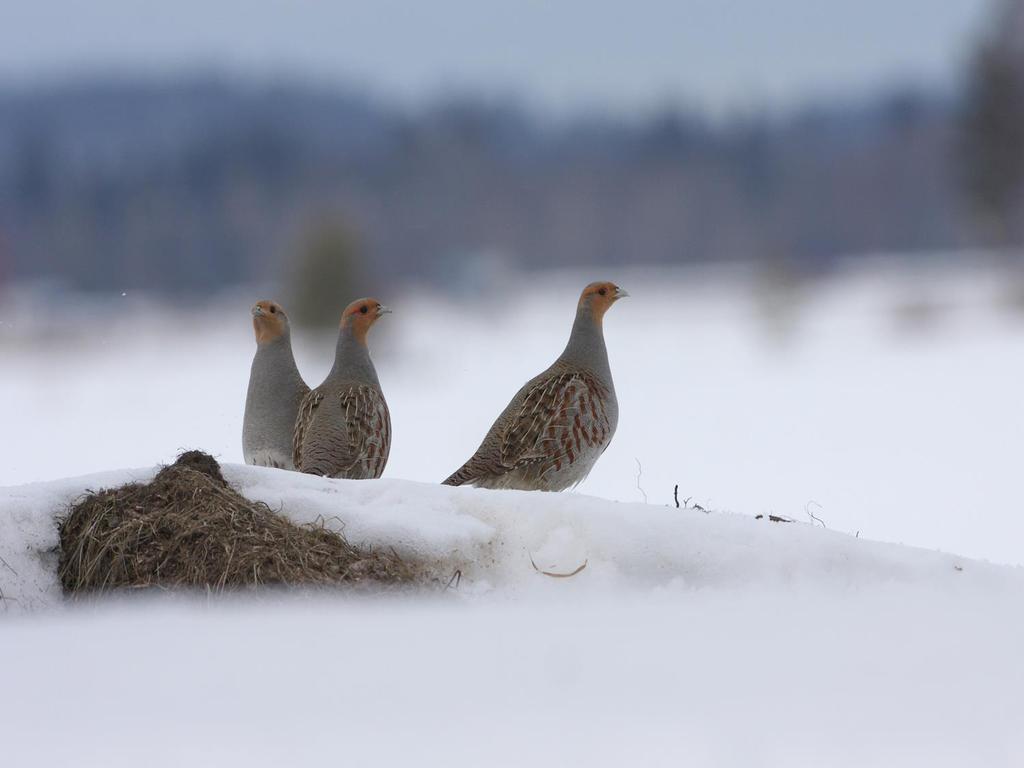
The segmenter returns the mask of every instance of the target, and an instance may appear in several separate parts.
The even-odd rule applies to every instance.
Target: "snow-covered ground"
[[[437,483],[471,454],[494,417],[523,382],[551,362],[565,344],[578,290],[587,280],[603,276],[621,282],[633,295],[611,310],[605,328],[621,411],[618,434],[579,492],[616,500],[671,504],[673,488],[705,507],[751,515],[770,512],[806,520],[813,511],[829,528],[1014,564],[1024,563],[1024,510],[1019,471],[1024,450],[1024,317],[1021,286],[971,260],[960,267],[925,272],[882,265],[773,298],[745,279],[692,273],[560,275],[509,280],[507,290],[458,302],[418,293],[381,297],[396,310],[373,331],[372,348],[393,416],[394,442],[386,477]],[[181,448],[200,447],[229,462],[240,461],[241,422],[247,375],[253,349],[248,311],[253,295],[211,308],[167,307],[157,310],[118,294],[108,301],[43,317],[10,300],[0,306],[0,421],[8,438],[0,442],[0,486],[169,461]],[[295,334],[300,370],[316,385],[330,366],[334,340]]]
[[[270,597],[254,602],[148,599],[33,613],[0,624],[0,658],[7,659],[0,689],[0,731],[5,765],[250,766],[359,763],[454,766],[502,765],[883,766],[1016,766],[1024,757],[1024,613],[1024,570],[903,546],[866,541],[806,523],[781,524],[744,516],[562,495],[456,489],[403,481],[337,481],[230,464],[224,471],[230,483],[301,522],[322,515],[356,542],[394,547],[404,556],[434,562],[441,577],[459,567],[461,583],[411,598]],[[51,514],[86,489],[150,476],[149,468],[0,490],[0,584],[9,611],[58,603],[52,548],[57,542]],[[588,565],[573,578],[551,578],[535,571],[531,558],[543,569],[564,573]]]
[[[375,330],[372,345],[395,425],[392,456],[383,481],[344,482],[238,465],[242,407],[252,346],[246,296],[218,307],[153,307],[130,296],[41,316],[15,299],[0,307],[0,593],[0,765],[248,766],[358,762],[437,765],[943,766],[1024,764],[1024,569],[978,561],[1024,564],[1024,524],[1018,483],[1024,444],[1024,292],[1001,272],[959,268],[926,273],[882,267],[779,295],[755,291],[748,281],[692,274],[550,276],[472,301],[455,302],[426,295],[380,296],[396,311]],[[440,581],[460,569],[459,587],[403,597],[273,596],[257,600],[145,599],[66,607],[55,579],[56,514],[84,490],[151,476],[154,465],[194,446],[217,454],[231,483],[302,522],[321,516],[357,542],[385,546],[432,564]],[[605,327],[622,412],[617,436],[589,479],[575,493],[555,495],[445,488],[436,483],[468,456],[514,390],[561,351],[579,287],[597,276],[615,279],[634,295],[611,310]],[[329,368],[332,339],[296,335],[299,366],[314,384]],[[769,511],[799,520],[788,524],[753,518]]]
[[[536,570],[568,575],[586,564],[585,570],[555,588],[558,595],[613,595],[621,593],[687,593],[703,588],[772,589],[809,586],[839,590],[890,584],[913,584],[955,592],[966,587],[979,593],[1024,587],[1024,569],[990,564],[926,550],[863,540],[806,523],[778,523],[762,518],[653,505],[613,502],[583,495],[500,492],[392,480],[341,481],[264,468],[224,464],[225,476],[238,490],[301,523],[322,520],[341,529],[354,544],[396,551],[402,557],[428,565],[441,584],[459,570],[461,594],[512,597],[549,593],[553,588]],[[154,469],[138,469],[0,489],[0,592],[9,611],[50,606],[61,603],[52,551],[58,546],[55,517],[86,490],[150,479]]]
[[[0,705],[5,766],[247,766],[369,764],[387,766],[649,766],[829,768],[1014,768],[1024,759],[1022,704],[1024,623],[1018,596],[951,594],[897,587],[838,596],[832,591],[698,591],[681,600],[657,595],[626,601],[539,602],[469,606],[455,602],[375,604],[325,601],[211,607],[175,604],[64,613],[0,626],[0,650],[5,660]]]

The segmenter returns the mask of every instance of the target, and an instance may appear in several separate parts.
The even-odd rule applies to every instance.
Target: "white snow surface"
[[[240,465],[222,465],[227,480],[250,499],[262,501],[298,523],[320,521],[343,532],[356,545],[396,551],[402,557],[424,565],[442,581],[459,572],[462,592],[510,595],[556,590],[561,594],[608,594],[617,592],[686,591],[701,588],[787,587],[802,584],[843,589],[890,583],[913,583],[957,591],[966,583],[977,589],[1017,588],[1024,584],[1024,570],[898,545],[870,542],[801,522],[778,523],[732,514],[708,513],[689,508],[614,502],[577,494],[552,494],[458,488],[396,480],[364,481],[333,480],[281,470]],[[135,480],[146,481],[156,472],[152,467],[0,489],[0,585],[5,609],[30,609],[60,603],[53,553],[58,544],[56,518],[85,492]],[[569,574],[586,563],[585,569],[568,580],[537,573]]]
[[[40,610],[62,604],[55,575],[56,516],[84,491],[152,477],[153,467],[0,489],[1,658],[0,723],[4,764],[23,766],[263,766],[357,763],[454,766],[590,765],[717,766],[1016,766],[1024,757],[1024,611],[1024,570],[898,545],[873,542],[805,523],[775,523],[746,516],[604,500],[585,495],[476,490],[394,480],[334,481],[276,469],[223,465],[229,483],[300,523],[321,518],[357,542],[433,563],[442,584],[457,567],[463,573],[459,586],[399,597],[347,598],[343,595],[272,595],[256,600],[150,597]],[[563,573],[588,565],[571,579],[538,574],[530,558],[542,569]]]
[[[446,766],[596,765],[709,766],[1016,766],[1024,759],[1024,611],[1024,570],[925,550],[867,541],[812,525],[654,505],[618,503],[581,495],[498,492],[397,480],[332,480],[272,469],[224,464],[227,481],[299,522],[322,518],[358,544],[394,548],[404,556],[431,562],[441,584],[459,567],[460,586],[400,597],[270,596],[254,600],[152,597],[63,606],[55,575],[56,516],[87,489],[151,478],[154,467],[0,488],[0,653],[6,660],[0,697],[0,730],[5,766],[275,766],[337,763]],[[555,573],[588,566],[570,579],[547,578],[530,561]]]
[[[1024,622],[1018,596],[933,590],[905,585],[840,594],[831,589],[697,590],[685,596],[656,594],[630,600],[548,600],[512,603],[299,601],[234,605],[167,604],[48,614],[0,625],[0,651],[5,661],[0,705],[5,766],[269,767],[298,765],[467,766],[626,766],[897,768],[1013,768],[1024,759],[1022,703]]]

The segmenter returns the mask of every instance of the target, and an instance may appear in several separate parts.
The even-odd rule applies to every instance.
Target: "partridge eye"
[[[272,306],[270,308],[270,312],[276,314],[276,307]]]
[[[601,296],[605,296],[607,293],[607,289],[605,288],[601,288],[600,290],[599,288],[599,293]]]
[[[364,305],[360,307],[360,312],[365,315],[368,311],[368,306]]]

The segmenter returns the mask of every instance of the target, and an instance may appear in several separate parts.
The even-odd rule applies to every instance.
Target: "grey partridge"
[[[391,433],[390,414],[367,345],[367,332],[378,319],[391,311],[374,299],[366,298],[351,303],[344,311],[341,318],[334,365],[324,382],[307,394],[301,403],[294,426],[294,466],[301,472],[336,478],[363,479],[380,477],[386,465],[390,448]]]
[[[288,317],[280,305],[272,301],[263,300],[256,302],[251,311],[257,346],[251,368],[243,420],[242,442],[244,459],[247,464],[290,469],[294,469],[292,442],[294,426],[300,403],[309,390],[297,369],[292,350]]]
[[[585,288],[580,297],[570,337],[563,353],[548,369],[525,384],[498,417],[473,456],[443,483],[449,485],[472,485],[485,488],[558,491],[575,486],[585,478],[610,442],[617,426],[618,407],[603,334],[603,317],[613,303],[628,294],[611,282],[595,282]]]

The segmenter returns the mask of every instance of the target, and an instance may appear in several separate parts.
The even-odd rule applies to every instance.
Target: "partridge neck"
[[[253,367],[254,375],[269,386],[278,383],[277,379],[285,380],[294,376],[299,376],[292,351],[289,335],[286,333],[270,341],[266,341],[258,344]]]
[[[567,345],[559,360],[563,363],[588,370],[600,376],[610,378],[610,372],[603,332],[602,319],[593,316],[588,306],[581,306],[578,310]]]
[[[350,328],[346,327],[340,330],[336,346],[335,362],[330,375],[377,384],[377,376],[366,344],[355,337]]]
[[[274,338],[258,342],[256,356],[267,358],[278,357],[291,357],[290,335],[286,332]]]

